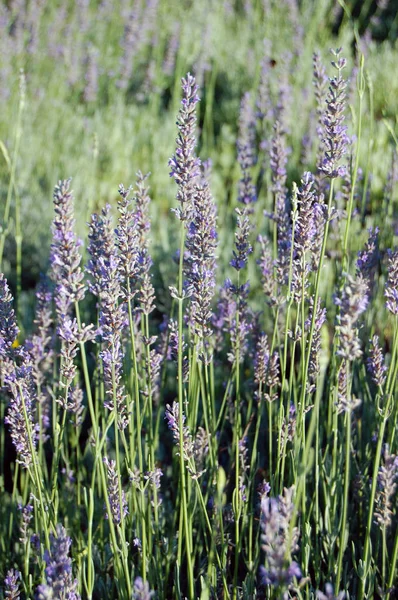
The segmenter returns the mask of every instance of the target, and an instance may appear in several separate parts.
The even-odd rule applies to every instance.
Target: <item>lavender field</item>
[[[0,4],[0,598],[11,600],[266,600],[393,600],[398,598],[398,386],[398,9],[394,1],[230,0],[78,0],[74,1],[12,0]]]

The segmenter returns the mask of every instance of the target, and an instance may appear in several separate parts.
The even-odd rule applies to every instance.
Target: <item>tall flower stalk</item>
[[[196,136],[196,106],[199,100],[195,78],[188,73],[187,77],[182,79],[183,96],[177,122],[179,132],[176,141],[176,152],[169,162],[171,169],[170,174],[174,179],[178,187],[177,198],[179,206],[175,211],[177,218],[181,221],[180,234],[180,251],[178,281],[178,289],[172,292],[178,303],[178,391],[179,413],[179,451],[182,516],[180,520],[184,526],[188,572],[188,596],[190,600],[194,597],[194,587],[192,557],[192,539],[188,514],[188,503],[184,457],[183,417],[184,405],[183,362],[183,306],[184,296],[183,285],[184,279],[183,264],[187,221],[192,213],[193,198],[196,180],[200,176],[199,166],[201,161],[195,156]],[[178,543],[178,557],[181,564],[182,552],[182,532],[180,532]]]

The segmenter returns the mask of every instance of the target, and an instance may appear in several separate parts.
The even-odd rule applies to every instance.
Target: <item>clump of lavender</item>
[[[394,251],[388,250],[388,263],[387,267],[388,271],[388,277],[385,288],[386,306],[389,311],[394,315],[398,315],[398,249],[392,250]]]
[[[370,341],[370,351],[369,356],[367,360],[367,367],[373,381],[376,385],[381,387],[384,385],[386,378],[385,374],[387,370],[384,359],[383,353],[381,348],[379,344],[379,337],[375,334]]]
[[[0,273],[0,359],[4,359],[12,354],[12,348],[13,344],[17,338],[19,331],[16,322],[15,313],[12,307],[13,299],[6,279],[2,273]]]
[[[290,525],[294,510],[293,498],[294,486],[290,488],[285,488],[283,494],[275,498],[270,498],[264,493],[261,498],[261,545],[265,555],[265,566],[260,567],[260,575],[262,584],[287,589],[295,577],[300,579],[301,573],[299,565],[286,557],[294,554],[298,549],[298,541],[299,533],[296,527],[290,531]]]
[[[324,136],[323,140],[324,152],[324,157],[318,169],[324,174],[331,179],[344,176],[346,169],[340,162],[346,151],[348,141],[347,132],[347,128],[343,125],[345,118],[344,112],[345,110],[346,82],[343,78],[341,73],[346,65],[346,60],[340,56],[341,48],[331,52],[337,59],[331,63],[337,71],[337,75],[330,80],[329,92],[326,100],[327,106],[323,118]]]
[[[58,523],[56,530],[56,536],[50,533],[50,551],[46,550],[44,556],[44,560],[46,564],[45,573],[46,583],[38,586],[35,596],[35,600],[46,600],[50,598],[58,598],[66,600],[80,600],[80,596],[77,591],[78,587],[77,579],[73,579],[72,570],[72,560],[69,556],[70,547],[72,542],[71,538],[67,536],[65,528]]]
[[[5,596],[6,600],[20,600],[19,582],[22,578],[21,574],[18,570],[10,569],[7,574],[4,580],[5,592]]]
[[[379,468],[378,477],[378,491],[376,499],[375,519],[379,526],[388,528],[391,524],[394,513],[392,509],[392,499],[397,486],[396,481],[398,477],[398,456],[390,454],[387,445],[384,452],[384,464]]]
[[[368,304],[368,284],[360,273],[356,278],[347,275],[347,282],[341,294],[341,298],[336,298],[335,302],[340,309],[338,318],[339,326],[339,347],[337,353],[341,357],[351,361],[361,356],[362,352],[359,339],[357,335],[357,322],[361,314],[365,311]]]
[[[177,127],[179,131],[176,141],[176,151],[173,157],[169,161],[169,165],[171,169],[170,176],[173,177],[178,187],[177,200],[181,206],[174,211],[181,221],[187,221],[190,215],[194,191],[195,180],[200,174],[200,160],[195,156],[196,136],[196,106],[199,101],[197,93],[198,89],[195,78],[188,73],[186,78],[182,78],[183,97],[181,102],[182,106],[180,109],[177,120]]]
[[[126,497],[124,492],[122,489],[122,497],[120,497],[118,475],[116,471],[116,461],[110,460],[106,457],[104,457],[103,461],[107,468],[108,488],[108,493],[112,519],[115,525],[120,525],[122,518],[128,514],[128,510]],[[108,513],[105,518],[109,518]]]
[[[71,179],[60,181],[55,187],[53,196],[55,215],[52,227],[53,238],[50,257],[53,275],[56,285],[55,299],[56,309],[59,316],[67,314],[71,305],[82,300],[84,296],[85,287],[83,281],[83,274],[80,267],[81,257],[79,250],[82,242],[76,238],[74,230],[75,223],[72,192],[69,192]]]
[[[150,600],[155,594],[155,592],[150,590],[148,582],[144,582],[141,577],[137,577],[134,582],[133,600]]]

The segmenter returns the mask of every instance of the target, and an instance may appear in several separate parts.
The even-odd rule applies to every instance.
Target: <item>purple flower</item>
[[[121,283],[121,259],[118,255],[114,239],[109,231],[110,227],[108,214],[109,210],[107,206],[102,214],[103,218],[99,222],[101,231],[102,227],[107,233],[105,237],[106,245],[102,247],[103,252],[101,253],[100,241],[94,230],[94,224],[97,220],[92,220],[91,241],[89,249],[92,259],[89,264],[90,271],[94,274],[96,282],[96,290],[99,300],[99,319],[101,339],[103,344],[103,349],[100,354],[103,364],[105,390],[108,398],[105,405],[111,411],[117,409],[117,424],[120,429],[124,429],[127,425],[126,404],[126,395],[122,375],[122,365],[123,355],[121,341],[122,332],[126,324],[126,309],[125,304],[119,302],[123,295]]]
[[[91,293],[97,297],[101,297],[102,281],[100,262],[104,258],[108,260],[114,249],[114,238],[111,225],[110,210],[110,206],[108,203],[102,210],[100,215],[96,214],[92,214],[89,226],[88,240],[89,239],[88,251],[90,259],[86,267],[86,272],[93,278],[89,285],[89,289]]]
[[[5,596],[6,600],[20,600],[19,581],[22,577],[20,571],[13,569],[7,571],[7,575],[4,580],[5,592]]]
[[[119,261],[120,279],[123,284],[128,287],[121,288],[122,297],[126,300],[134,298],[137,292],[137,281],[140,274],[141,266],[138,225],[135,214],[131,209],[132,200],[128,197],[132,188],[125,189],[122,183],[119,187],[119,193],[121,197],[118,202],[119,219],[116,231],[116,244],[119,251],[118,259]]]
[[[323,137],[323,117],[325,109],[324,107],[324,103],[326,99],[328,77],[327,79],[326,70],[322,62],[320,54],[318,52],[314,52],[313,57],[313,84],[315,89],[316,111],[318,118],[318,126],[317,130],[318,136],[322,141]]]
[[[347,275],[347,282],[341,294],[341,297],[335,299],[335,303],[340,309],[338,317],[339,331],[339,347],[337,351],[338,355],[350,361],[354,360],[362,355],[360,344],[357,334],[357,322],[361,314],[366,310],[368,303],[368,284],[360,274],[355,278]]]
[[[330,80],[329,92],[326,100],[327,108],[323,116],[324,136],[323,142],[324,148],[324,157],[319,167],[320,171],[330,178],[340,177],[344,175],[346,169],[339,163],[346,151],[346,147],[348,142],[347,129],[343,124],[345,119],[344,112],[345,111],[346,81],[342,78],[341,71],[346,65],[346,60],[340,57],[341,48],[331,52],[337,59],[331,63],[337,71],[337,75]]]
[[[287,588],[292,583],[293,579],[301,577],[301,571],[297,563],[286,557],[298,551],[298,540],[299,534],[297,528],[291,529],[290,524],[294,510],[292,499],[294,491],[294,487],[284,489],[284,493],[277,498],[271,498],[263,494],[261,500],[261,547],[265,554],[265,566],[260,567],[260,576],[263,585],[268,585]]]
[[[247,206],[256,201],[257,198],[255,186],[253,184],[250,169],[256,162],[255,149],[255,138],[256,134],[255,127],[255,118],[253,109],[251,105],[251,98],[250,93],[246,93],[243,97],[241,104],[239,123],[239,132],[237,144],[238,158],[238,162],[242,172],[242,176],[239,185],[239,202]]]
[[[291,239],[291,234],[290,213],[288,209],[287,192],[286,182],[287,176],[286,166],[288,153],[285,142],[285,133],[278,120],[274,126],[274,134],[270,151],[270,160],[272,184],[272,189],[275,199],[274,213],[273,218],[277,224],[277,237],[278,253],[277,262],[278,276],[282,283],[287,283],[289,266]]]
[[[108,494],[112,519],[115,525],[120,525],[122,520],[128,513],[128,509],[126,497],[124,491],[121,492],[122,496],[120,498],[119,481],[119,476],[116,471],[116,463],[114,460],[110,460],[104,456],[103,461],[107,468],[108,488]],[[106,518],[108,519],[110,515],[106,514]]]
[[[372,339],[370,341],[370,350],[369,357],[367,360],[367,367],[373,381],[377,386],[383,386],[385,382],[386,378],[385,374],[387,370],[385,363],[383,354],[382,350],[379,345],[379,338],[377,335],[373,335]]]
[[[260,257],[257,262],[260,268],[262,285],[267,304],[274,306],[278,304],[281,300],[279,296],[277,283],[274,274],[274,261],[271,253],[269,240],[264,236],[259,235],[257,239],[260,245]]]
[[[249,236],[251,227],[248,215],[246,210],[235,209],[238,216],[237,221],[237,229],[235,235],[235,242],[236,250],[233,251],[233,258],[229,264],[238,271],[246,267],[249,255],[253,250],[249,240]]]
[[[394,315],[398,315],[398,248],[393,251],[389,250],[388,253],[388,263],[387,267],[388,273],[388,277],[385,288],[386,306],[389,311]]]
[[[72,541],[67,535],[65,529],[62,525],[58,524],[56,530],[56,536],[50,533],[50,551],[46,550],[44,554],[46,583],[38,586],[35,596],[35,600],[47,600],[47,598],[62,598],[66,600],[80,600],[80,596],[77,591],[78,581],[73,579],[72,570],[72,559],[68,556]]]
[[[262,333],[259,338],[257,344],[255,357],[254,364],[254,379],[255,383],[264,385],[266,384],[269,370],[270,352],[268,343],[268,339],[266,334]]]
[[[186,77],[182,79],[183,98],[181,102],[182,106],[180,109],[177,120],[177,126],[179,133],[176,142],[176,151],[173,157],[169,161],[169,165],[171,169],[170,176],[173,177],[178,187],[177,197],[180,207],[175,210],[177,217],[184,222],[189,216],[193,197],[195,180],[200,174],[200,161],[195,155],[196,137],[195,133],[196,125],[196,104],[200,101],[197,94],[198,88],[195,81],[195,78],[188,73]]]
[[[180,42],[181,23],[178,21],[173,21],[173,27],[172,34],[167,47],[164,58],[162,68],[164,74],[169,77],[173,76],[175,67],[176,58]]]
[[[70,305],[83,299],[85,288],[83,281],[83,274],[80,267],[81,257],[79,250],[82,242],[77,240],[74,230],[75,223],[72,191],[69,191],[71,179],[60,181],[55,187],[53,196],[55,215],[52,227],[53,239],[50,258],[52,267],[53,277],[56,283],[55,303],[58,315],[67,315]]]
[[[32,369],[27,356],[25,356],[25,361],[20,366],[10,363],[7,366],[7,372],[4,378],[5,383],[11,394],[11,398],[7,414],[3,422],[9,425],[11,437],[18,456],[18,462],[26,468],[36,459],[32,456],[36,446],[38,435],[38,426],[34,421],[34,406],[36,399],[34,392],[32,376]],[[30,439],[32,443],[31,448]]]
[[[31,521],[33,517],[33,505],[28,504],[25,506],[20,505],[19,503],[18,508],[21,512],[20,532],[20,536],[19,541],[23,544],[28,544],[28,532]]]
[[[255,165],[256,161],[255,151],[256,133],[255,125],[256,125],[254,113],[252,105],[250,92],[246,92],[243,97],[240,105],[239,122],[239,131],[237,143],[238,157],[238,162],[243,172],[247,171],[251,167]]]
[[[183,426],[182,430],[183,440],[183,457],[186,462],[187,468],[193,479],[199,477],[201,473],[197,473],[196,471],[194,459],[194,444],[189,429],[185,424],[186,418],[184,414],[182,414],[182,420]],[[179,414],[180,416],[179,407],[179,403],[175,401],[171,407],[168,403],[166,406],[165,417],[166,422],[173,435],[174,442],[178,448],[177,455],[179,455],[180,431]]]
[[[361,400],[356,398],[353,394],[348,394],[347,366],[347,361],[343,361],[340,367],[338,374],[338,387],[337,391],[338,393],[338,402],[336,403],[338,415],[344,412],[351,412],[357,408],[361,404]]]
[[[357,274],[361,273],[364,278],[368,283],[370,289],[372,288],[378,265],[379,255],[379,228],[376,227],[375,229],[371,228],[368,230],[369,236],[364,248],[364,249],[358,252],[358,257],[356,262]]]
[[[13,299],[6,279],[2,273],[0,273],[0,359],[4,359],[8,356],[11,357],[13,353],[12,350],[12,346],[17,338],[19,331],[16,322],[15,313],[12,307]]]
[[[141,577],[137,577],[134,582],[133,600],[149,600],[153,597],[155,593],[150,590],[148,582],[144,582]]]
[[[397,486],[396,481],[398,477],[398,456],[392,455],[389,452],[388,446],[386,446],[384,452],[384,464],[379,468],[378,477],[378,491],[376,499],[375,519],[380,528],[384,527],[388,528],[392,524],[392,519],[395,515],[392,509],[392,500]]]
[[[49,425],[51,403],[51,399],[47,384],[49,384],[53,374],[54,356],[54,338],[52,308],[52,302],[53,294],[49,288],[47,279],[43,278],[37,287],[36,296],[35,331],[31,337],[26,340],[26,348],[30,356],[32,367],[32,377],[36,387],[38,398],[37,399],[41,406],[42,422],[42,430],[45,431]],[[45,441],[46,437],[43,433],[43,438]]]
[[[204,182],[197,186],[193,200],[192,220],[189,226],[187,236],[187,245],[188,255],[185,266],[186,280],[187,287],[191,290],[189,313],[189,321],[194,333],[199,337],[200,341],[199,353],[204,351],[204,338],[209,337],[212,332],[210,325],[212,316],[211,303],[214,295],[215,281],[217,237],[216,209],[208,184]]]
[[[321,299],[318,299],[317,311],[315,317],[314,329],[311,349],[310,350],[310,355],[307,384],[309,394],[315,390],[317,377],[320,371],[320,362],[319,358],[321,347],[321,329],[326,320],[326,308],[321,308]],[[313,302],[313,298],[310,299],[311,305],[308,317],[305,323],[305,327],[309,331],[312,322]]]
[[[340,592],[335,596],[332,584],[328,583],[325,586],[325,593],[322,592],[318,590],[316,593],[316,600],[343,600],[347,597],[346,596],[345,592]]]

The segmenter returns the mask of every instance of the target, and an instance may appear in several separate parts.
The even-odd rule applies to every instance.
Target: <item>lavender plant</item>
[[[304,2],[215,4],[210,14],[200,2],[176,6],[157,0],[136,5],[81,2],[58,8],[13,1],[0,8],[0,93],[4,101],[4,121],[10,120],[15,66],[26,64],[23,122],[20,103],[14,135],[0,122],[1,178],[6,206],[0,226],[2,269],[0,276],[0,571],[4,598],[236,599],[275,598],[394,598],[398,556],[397,505],[397,407],[398,339],[395,151],[386,148],[387,135],[396,140],[388,88],[380,105],[379,70],[371,67],[376,43],[360,36],[370,15],[352,16],[348,4],[342,17]],[[30,201],[48,195],[54,174],[67,169],[75,175],[76,205],[67,179],[55,186],[51,248],[42,236],[43,271],[48,248],[51,279],[30,296],[30,237]],[[332,28],[339,49],[333,52],[332,77],[323,61],[324,41]],[[115,176],[126,179],[135,163],[143,167],[132,186],[114,185]],[[46,130],[48,150],[31,155],[42,130]],[[171,150],[175,115],[180,95],[175,150]],[[166,216],[175,195],[174,222]],[[80,216],[92,213],[86,230]]]

